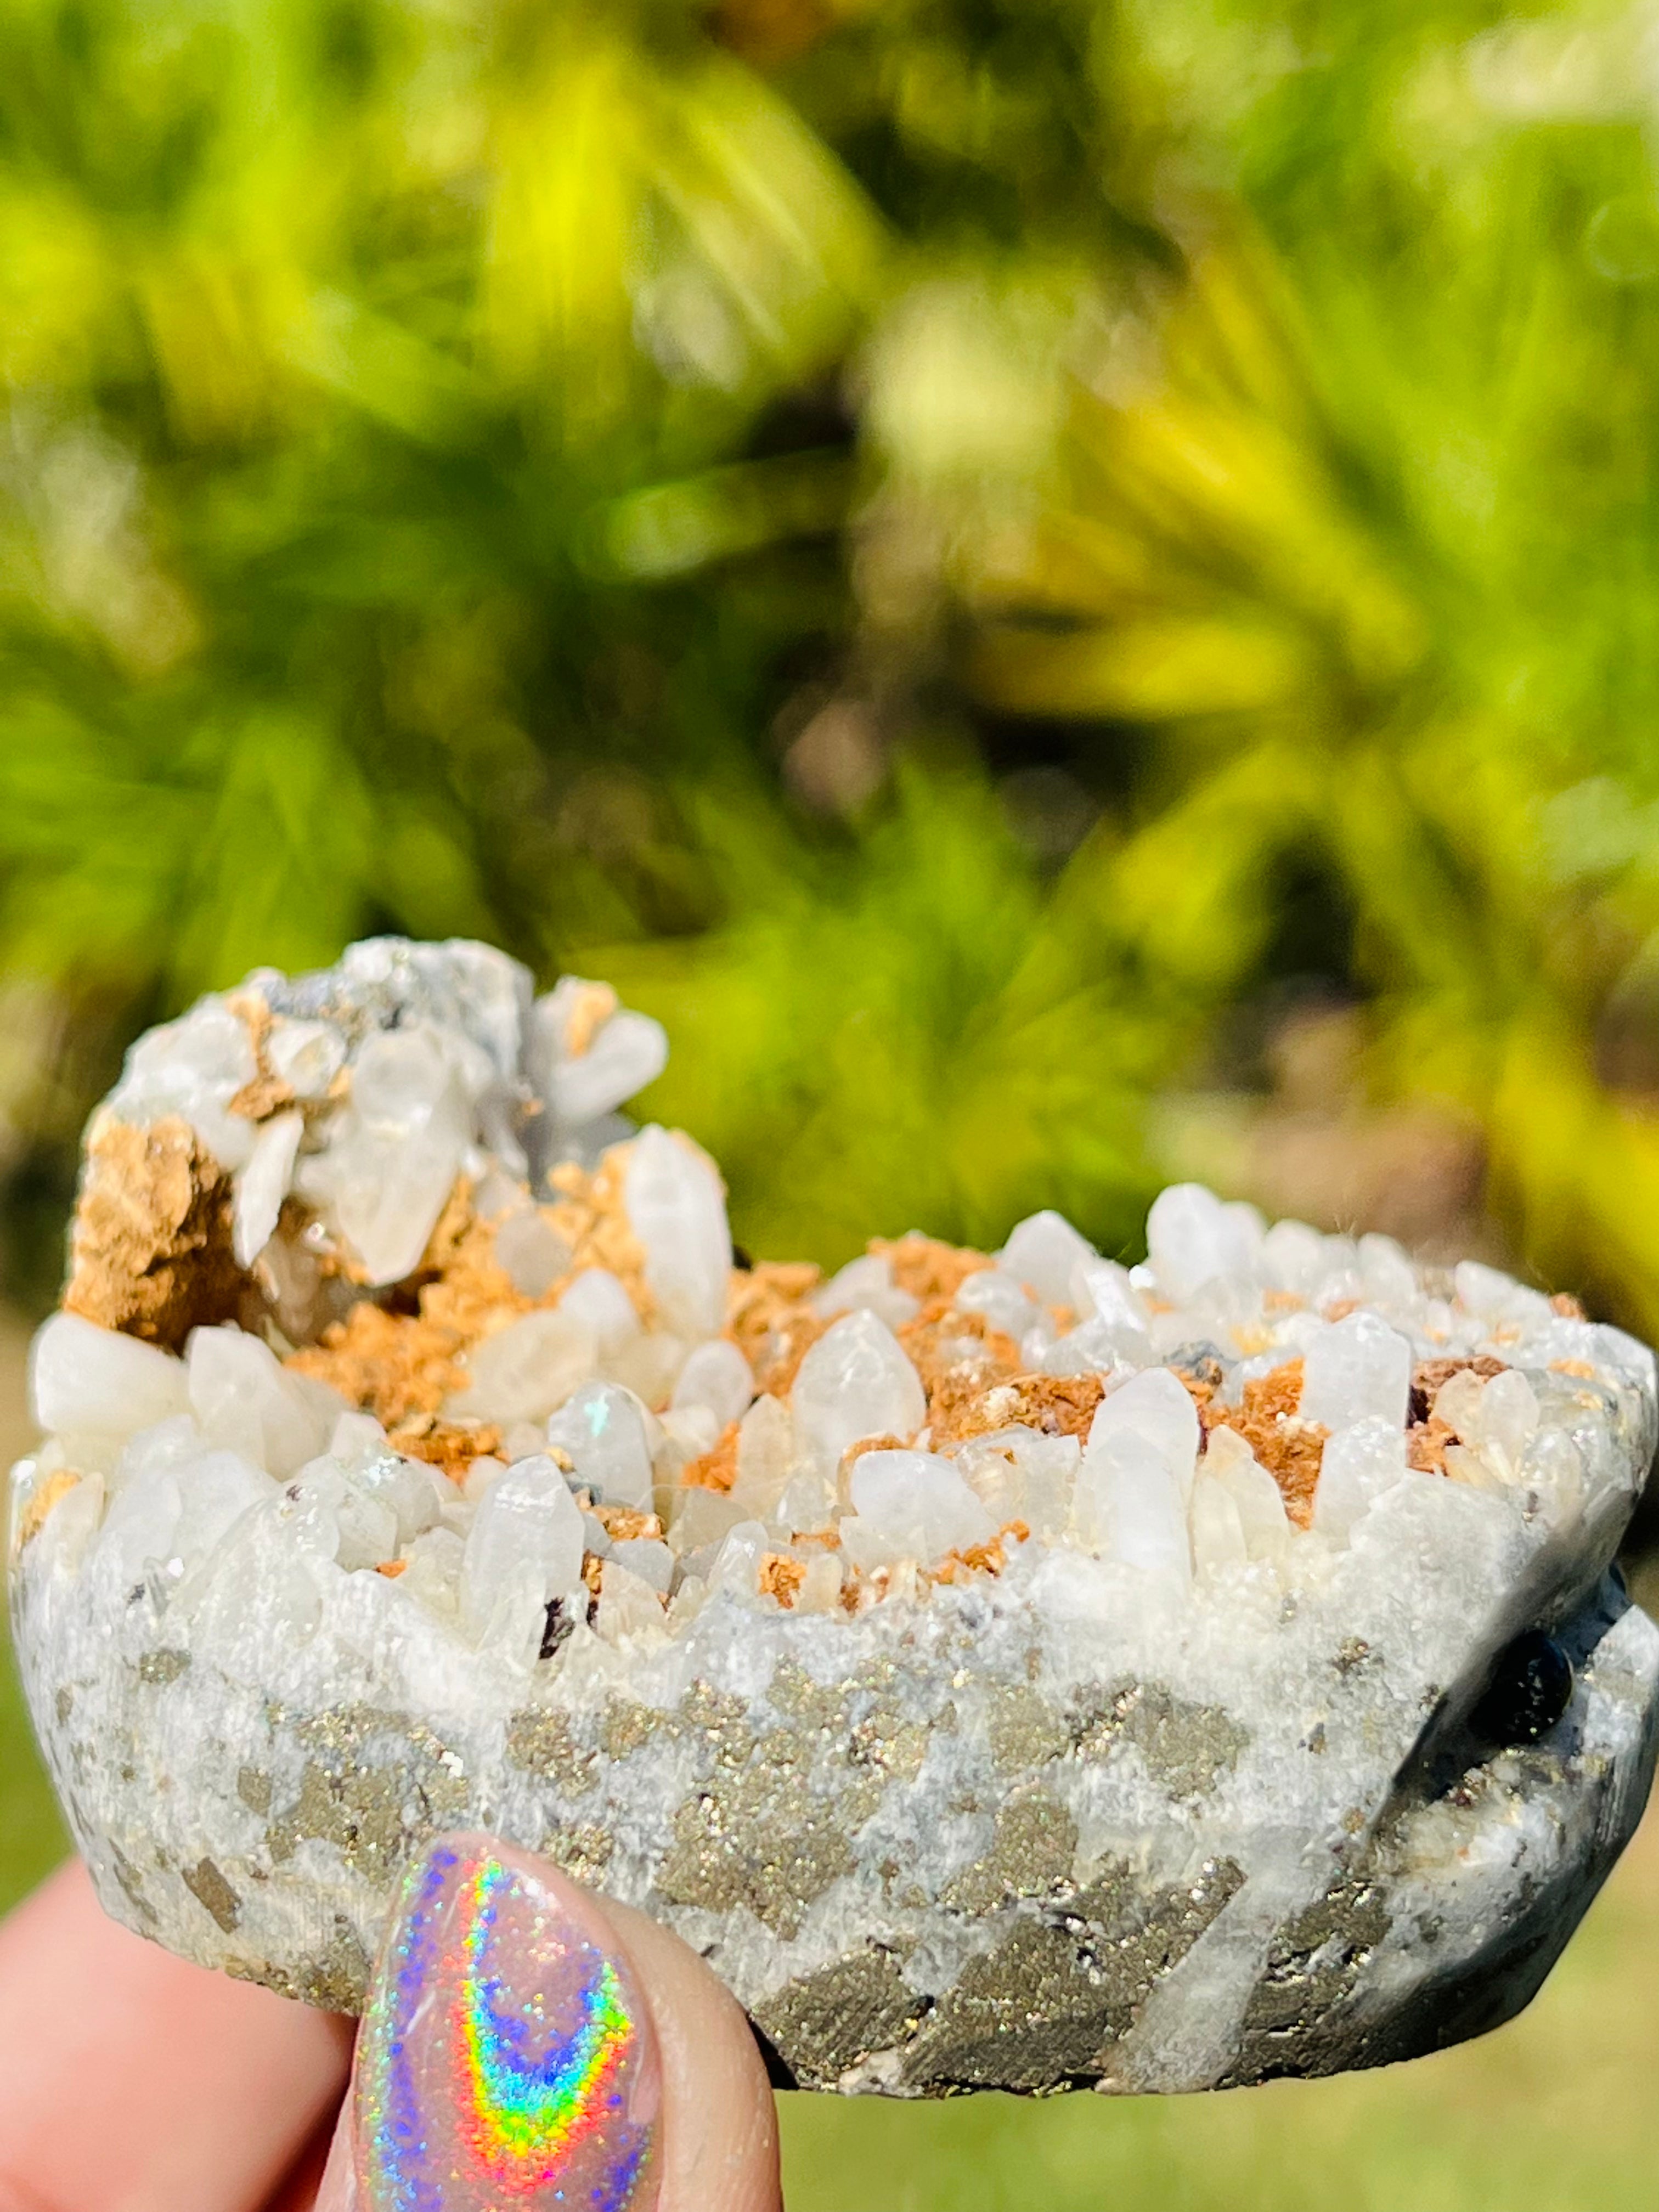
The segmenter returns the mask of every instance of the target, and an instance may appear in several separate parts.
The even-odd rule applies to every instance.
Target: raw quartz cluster
[[[1644,1347],[1482,1265],[1420,1268],[1388,1238],[1328,1237],[1182,1185],[1151,1208],[1145,1265],[1120,1267],[1051,1211],[1021,1222],[994,1255],[906,1235],[841,1268],[734,1261],[718,1172],[691,1140],[617,1113],[665,1064],[664,1033],[602,985],[569,977],[537,1000],[518,966],[484,946],[374,940],[312,978],[264,974],[142,1040],[90,1130],[64,1305],[37,1337],[31,1379],[44,1444],[13,1484],[13,1604],[30,1705],[77,1834],[112,1911],[190,1954],[341,2007],[354,2004],[398,1858],[441,1816],[496,1826],[683,1927],[749,2005],[798,2080],[910,2092],[1091,2079],[1152,2088],[1356,2063],[1343,2009],[1495,1968],[1505,1915],[1549,1899],[1550,1928],[1516,1937],[1521,2002],[1609,1863],[1651,1769],[1659,1641],[1598,1583],[1654,1449],[1654,1363]],[[1452,1817],[1426,1783],[1428,1736],[1486,1756],[1458,1731],[1505,1639],[1547,1627],[1562,1638],[1572,1743],[1521,1791]],[[1251,2027],[1286,1942],[1328,1896],[1358,1926],[1339,1977],[1308,1967],[1297,2051]],[[1373,1902],[1394,1886],[1415,1899],[1395,1948],[1376,1933]],[[1376,2056],[1464,2030],[1425,2015]]]
[[[662,1059],[661,1032],[592,985],[566,983],[534,1008],[555,1152],[533,1201],[495,1060],[451,1052],[436,1025],[375,1032],[355,1063],[336,1027],[268,1013],[259,982],[145,1039],[90,1140],[94,1198],[110,1128],[135,1109],[162,1108],[239,1161],[226,1202],[243,1267],[239,1321],[191,1327],[178,1355],[86,1316],[117,1303],[102,1249],[82,1235],[65,1310],[44,1327],[33,1356],[34,1411],[52,1440],[33,1464],[35,1482],[74,1475],[104,1549],[183,1587],[186,1606],[217,1579],[251,1639],[272,1626],[238,1605],[237,1553],[291,1541],[289,1633],[315,1625],[321,1602],[298,1553],[393,1578],[457,1634],[530,1664],[582,1621],[614,1644],[677,1633],[716,1589],[761,1607],[854,1610],[1005,1566],[1011,1547],[1068,1547],[1134,1569],[1164,1597],[1186,1604],[1239,1577],[1295,1587],[1395,1485],[1458,1486],[1510,1498],[1527,1516],[1562,1521],[1583,1504],[1583,1475],[1571,1441],[1547,1430],[1526,1366],[1584,1375],[1583,1314],[1473,1261],[1426,1278],[1385,1237],[1330,1237],[1182,1185],[1154,1202],[1144,1267],[1106,1261],[1057,1212],[1025,1219],[993,1257],[911,1236],[872,1248],[825,1281],[809,1266],[734,1267],[719,1178],[690,1140],[654,1127],[622,1139],[571,1112],[571,1097],[603,1115]],[[600,1054],[618,1023],[624,1037],[580,1091],[564,1072]],[[322,1110],[309,1115],[283,1093],[301,1063]],[[267,1119],[242,1126],[235,1103],[252,1086]],[[283,1126],[281,1180],[269,1169],[270,1131]]]

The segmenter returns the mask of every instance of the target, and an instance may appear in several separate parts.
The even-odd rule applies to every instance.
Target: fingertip
[[[359,2041],[350,2109],[356,2194],[368,2212],[441,2196],[447,2212],[486,2212],[508,2195],[656,2212],[777,2212],[780,2202],[776,2116],[763,2064],[743,2011],[694,1951],[646,1917],[583,1887],[546,1861],[484,1835],[440,1836],[410,1869],[380,1960]],[[338,2143],[319,2212],[343,2212],[354,2202]]]
[[[650,2006],[664,2078],[661,2190],[655,2212],[701,2212],[717,2204],[723,2212],[778,2212],[781,2203],[776,2106],[766,2068],[745,2013],[702,1959],[679,1937],[639,1911],[598,1893],[578,1891],[608,1923]]]
[[[334,2212],[353,2212],[356,2193],[342,2192],[337,2186],[331,2198],[326,2189],[335,2175],[335,2147],[343,2137],[349,2148],[349,2136],[343,2122],[344,2104],[314,2135],[272,2197],[261,2207],[261,2212],[325,2212],[331,2203]],[[350,2179],[348,2158],[344,2178]]]
[[[349,2025],[252,1985],[191,1966],[114,1924],[98,1905],[84,1867],[70,1862],[0,1924],[0,2176],[25,2204],[37,2200],[64,2212],[240,2212],[265,2199],[340,2094],[350,2050]]]
[[[353,2099],[349,2096],[340,2112],[329,2142],[321,2175],[315,2184],[314,2196],[299,2190],[290,2203],[280,2199],[268,2212],[357,2212],[359,2200],[356,2180],[356,2165],[353,2142]]]

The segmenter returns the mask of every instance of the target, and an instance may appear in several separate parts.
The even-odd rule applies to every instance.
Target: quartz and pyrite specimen
[[[1659,1637],[1607,1565],[1656,1443],[1655,1363],[1642,1346],[1480,1265],[1419,1268],[1386,1238],[1326,1237],[1182,1186],[1152,1206],[1146,1265],[1114,1265],[1054,1212],[1023,1221],[993,1256],[905,1235],[823,1279],[810,1266],[733,1263],[720,1176],[689,1139],[617,1115],[665,1061],[660,1028],[576,978],[533,1003],[525,972],[485,946],[372,941],[307,978],[264,972],[141,1040],[88,1132],[67,1291],[33,1349],[33,1405],[48,1441],[15,1471],[9,1556],[17,1645],[35,1723],[78,1843],[114,1916],[191,1958],[330,2007],[356,2008],[401,1863],[434,1826],[494,1829],[664,1919],[708,1957],[748,2008],[783,2081],[849,2091],[1189,2089],[1404,2057],[1499,2022],[1534,1990],[1638,1818],[1654,1765]]]

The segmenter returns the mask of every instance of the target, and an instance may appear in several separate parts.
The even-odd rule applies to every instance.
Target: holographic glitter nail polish
[[[437,1841],[408,1875],[362,2029],[354,2097],[357,2176],[366,2212],[507,2212],[516,2205],[572,2212],[647,2212],[657,2196],[653,2152],[661,2096],[660,2075],[647,2012],[627,1966],[605,1947],[603,1924],[574,1887],[521,1855],[483,1837],[458,1836]]]

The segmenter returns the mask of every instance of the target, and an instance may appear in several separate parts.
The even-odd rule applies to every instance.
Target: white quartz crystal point
[[[1046,1373],[1059,1376],[1095,1375],[1109,1376],[1149,1350],[1145,1336],[1115,1328],[1094,1314],[1079,1326],[1038,1348],[1040,1333],[1034,1328],[1027,1340],[1037,1355],[1036,1364]]]
[[[1082,1449],[1080,1440],[1073,1436],[1050,1436],[1019,1425],[1003,1433],[1011,1446],[1020,1498],[1006,1510],[1000,1510],[994,1498],[986,1497],[987,1506],[1000,1522],[1012,1519],[1025,1521],[1037,1540],[1052,1545],[1061,1542],[1069,1522]]]
[[[884,1253],[866,1253],[848,1262],[812,1294],[811,1302],[817,1314],[829,1319],[860,1308],[874,1312],[890,1327],[898,1327],[920,1311],[920,1301],[894,1284],[890,1255]]]
[[[465,1555],[464,1540],[449,1527],[438,1525],[413,1540],[402,1553],[405,1572],[399,1579],[401,1595],[420,1601],[445,1619],[457,1612],[459,1576]]]
[[[1260,1258],[1262,1277],[1273,1287],[1304,1297],[1315,1288],[1326,1267],[1326,1239],[1309,1224],[1286,1218],[1270,1225],[1263,1237]]]
[[[193,1418],[187,1413],[173,1415],[131,1436],[122,1448],[113,1472],[112,1486],[118,1492],[134,1480],[160,1470],[170,1470],[201,1453],[204,1444]]]
[[[175,1469],[158,1464],[130,1476],[116,1490],[97,1534],[94,1559],[101,1567],[107,1567],[112,1585],[132,1588],[153,1563],[158,1567],[177,1552],[176,1538],[184,1510],[182,1491]],[[244,1510],[251,1500],[244,1499],[236,1510]]]
[[[407,1544],[438,1523],[444,1505],[454,1504],[454,1488],[441,1473],[422,1462],[402,1458],[382,1443],[378,1451],[357,1455],[343,1450],[337,1427],[330,1454],[344,1466],[348,1480],[356,1491],[384,1503],[394,1518],[398,1547]]]
[[[182,1504],[177,1534],[178,1552],[187,1566],[206,1557],[252,1505],[273,1506],[281,1495],[272,1478],[236,1451],[215,1449],[180,1462],[173,1472]]]
[[[249,1688],[266,1679],[274,1651],[291,1656],[311,1642],[322,1621],[323,1601],[317,1571],[331,1571],[339,1537],[331,1513],[301,1486],[295,1486],[237,1520],[204,1568],[191,1627],[190,1646],[197,1663],[208,1665],[230,1681]]]
[[[764,1524],[757,1520],[743,1520],[731,1527],[722,1539],[708,1573],[710,1590],[728,1589],[741,1597],[751,1597],[756,1594],[760,1561],[772,1544]]]
[[[948,1553],[988,1542],[996,1532],[988,1511],[951,1461],[939,1455],[914,1450],[878,1450],[860,1454],[853,1467],[850,1491],[855,1519],[842,1521],[843,1545],[850,1543],[855,1565],[883,1564],[909,1558],[925,1567]]]
[[[288,1085],[296,1098],[307,1101],[322,1100],[348,1057],[345,1042],[339,1031],[325,1023],[276,1016],[264,1042],[265,1059],[276,1079]]]
[[[1194,1398],[1170,1370],[1158,1366],[1137,1374],[1100,1401],[1088,1435],[1090,1449],[1120,1433],[1132,1433],[1161,1455],[1184,1502],[1191,1494],[1200,1443],[1200,1427]]]
[[[763,1515],[773,1510],[785,1490],[795,1458],[795,1431],[787,1406],[781,1400],[769,1394],[757,1397],[740,1419],[737,1444],[737,1474],[732,1495],[743,1502],[747,1510]]]
[[[1092,1245],[1059,1212],[1047,1208],[1024,1219],[1014,1228],[997,1259],[1001,1272],[1030,1290],[1039,1300],[1051,1304],[1069,1303],[1074,1267],[1093,1264],[1100,1257]]]
[[[1237,1509],[1249,1555],[1253,1559],[1280,1556],[1291,1535],[1291,1525],[1279,1485],[1269,1472],[1256,1461],[1247,1443],[1235,1431],[1221,1425],[1210,1432],[1202,1462],[1203,1480],[1218,1482],[1228,1492]]]
[[[1167,1188],[1153,1203],[1147,1219],[1149,1261],[1162,1291],[1178,1301],[1188,1300],[1210,1282],[1251,1273],[1262,1243],[1263,1226],[1254,1209],[1243,1204],[1225,1203],[1201,1185],[1188,1183]]]
[[[525,1205],[510,1212],[495,1231],[495,1255],[520,1295],[538,1301],[568,1268],[572,1257],[571,1248],[534,1206]]]
[[[320,1510],[319,1516],[331,1523],[336,1541],[330,1555],[348,1571],[372,1568],[397,1557],[400,1536],[397,1515],[390,1498],[350,1480],[333,1456],[325,1455],[301,1468],[289,1484],[289,1502],[298,1503],[295,1492],[312,1492]]]
[[[276,1230],[283,1199],[287,1196],[304,1127],[304,1116],[296,1110],[276,1115],[259,1127],[247,1164],[238,1176],[233,1219],[233,1252],[240,1267],[249,1269]]]
[[[1193,1560],[1197,1572],[1215,1571],[1247,1562],[1249,1553],[1243,1518],[1237,1503],[1227,1486],[1206,1474],[1200,1475],[1194,1486],[1189,1515]]]
[[[1539,1426],[1540,1411],[1537,1397],[1525,1374],[1510,1368],[1487,1381],[1481,1405],[1483,1446],[1492,1445],[1502,1451],[1512,1469],[1519,1466],[1524,1448]]]
[[[1404,1429],[1410,1389],[1413,1359],[1410,1343],[1373,1313],[1363,1310],[1321,1328],[1306,1351],[1299,1411],[1302,1418],[1335,1431],[1372,1416]]]
[[[562,1470],[551,1458],[544,1455],[525,1459],[499,1475],[484,1490],[466,1537],[459,1589],[463,1623],[475,1637],[483,1632],[503,1595],[520,1595],[528,1608],[543,1607],[551,1600],[570,1596],[580,1585],[584,1547],[583,1517]]]
[[[577,1128],[611,1113],[660,1075],[668,1059],[668,1041],[663,1027],[653,1018],[619,1006],[615,991],[607,985],[568,975],[535,1003],[530,1019],[526,1055],[527,1073],[561,1128]]]
[[[29,1396],[33,1422],[46,1434],[127,1436],[188,1409],[188,1379],[182,1362],[133,1337],[101,1328],[79,1316],[58,1312],[46,1322],[33,1338],[29,1361]]]
[[[685,1466],[712,1450],[719,1440],[722,1425],[705,1405],[694,1404],[678,1408],[671,1406],[657,1416],[659,1438],[653,1454],[653,1470],[657,1485],[678,1487]]]
[[[601,1358],[615,1358],[641,1331],[640,1316],[621,1279],[609,1269],[596,1267],[581,1269],[558,1298],[556,1311],[572,1323],[585,1327],[593,1336]]]
[[[262,1340],[232,1326],[197,1328],[186,1346],[189,1403],[206,1441],[237,1452],[276,1477],[287,1476],[321,1453],[342,1407],[337,1396],[325,1385],[286,1370]]]
[[[323,1206],[361,1259],[371,1285],[398,1282],[417,1265],[453,1185],[471,1134],[471,1101],[443,1033],[428,1023],[415,1023],[407,1028],[377,1033],[364,1044],[352,1068],[350,1096],[325,1149],[302,1160],[297,1177],[301,1192]]]
[[[1407,1310],[1413,1306],[1419,1294],[1416,1274],[1406,1253],[1392,1237],[1372,1233],[1361,1236],[1358,1243],[1362,1273],[1367,1298],[1376,1305]]]
[[[656,1425],[635,1394],[618,1384],[597,1381],[583,1384],[547,1424],[547,1441],[569,1455],[578,1480],[603,1502],[649,1510],[653,1502],[653,1448]]]
[[[231,1101],[258,1073],[248,1024],[220,998],[207,998],[179,1019],[151,1030],[138,1039],[128,1052],[120,1081],[108,1103],[120,1120],[144,1127],[173,1115],[189,1122],[221,1165],[232,1171],[244,1167],[252,1150],[255,1131],[252,1121],[228,1110]]]
[[[606,1561],[612,1559],[646,1583],[662,1598],[669,1595],[675,1557],[666,1541],[647,1537],[621,1539],[613,1544]]]
[[[1478,1261],[1464,1261],[1455,1267],[1454,1280],[1458,1302],[1467,1310],[1497,1325],[1547,1327],[1553,1316],[1548,1299],[1541,1292],[1519,1283],[1504,1273]]]
[[[1486,1381],[1467,1368],[1452,1375],[1437,1395],[1431,1412],[1454,1430],[1461,1442],[1493,1462],[1499,1472],[1512,1475],[1518,1468],[1526,1446],[1539,1425],[1538,1400],[1525,1374],[1511,1368]]]
[[[724,1322],[732,1259],[732,1246],[722,1182],[711,1160],[690,1139],[653,1125],[644,1129],[626,1150],[623,1197],[630,1223],[646,1251],[645,1278],[669,1328],[693,1340],[717,1334]]]
[[[447,1402],[451,1413],[503,1421],[542,1420],[565,1403],[574,1391],[594,1374],[599,1352],[593,1330],[561,1309],[528,1313],[478,1343],[469,1356],[470,1383]]]
[[[800,1613],[830,1613],[839,1607],[842,1587],[842,1562],[832,1553],[823,1553],[808,1560],[804,1578],[795,1595],[793,1610]]]
[[[149,1566],[169,1569],[171,1580],[197,1570],[252,1507],[269,1504],[281,1494],[272,1479],[234,1451],[202,1449],[198,1441],[194,1450],[182,1454],[169,1465],[157,1462],[134,1474],[117,1492],[99,1535],[99,1555],[118,1565],[120,1579],[130,1585],[142,1578]]]
[[[1073,1271],[1070,1289],[1070,1302],[1080,1316],[1091,1313],[1115,1334],[1145,1340],[1147,1334],[1147,1311],[1127,1269],[1116,1262],[1097,1259],[1080,1265]]]
[[[1348,1542],[1357,1524],[1377,1500],[1408,1474],[1401,1425],[1387,1418],[1372,1414],[1331,1435],[1323,1447],[1320,1474],[1314,1501],[1313,1526],[1316,1531],[1338,1545]]]
[[[339,1414],[330,1434],[329,1452],[343,1465],[362,1457],[387,1449],[386,1431],[375,1415],[353,1407]]]
[[[981,1313],[991,1326],[1006,1333],[1018,1343],[1040,1319],[1038,1309],[1023,1283],[1000,1267],[988,1267],[967,1275],[956,1293],[955,1303],[960,1311]]]
[[[1461,1369],[1452,1373],[1436,1395],[1431,1408],[1432,1416],[1446,1423],[1463,1442],[1474,1445],[1480,1441],[1481,1411],[1485,1393],[1485,1381],[1471,1369]]]
[[[678,1412],[701,1406],[714,1416],[718,1431],[743,1418],[755,1397],[754,1378],[746,1359],[733,1342],[716,1337],[695,1346],[688,1357],[675,1384],[670,1405]]]
[[[663,1608],[659,1594],[653,1583],[617,1558],[606,1558],[602,1568],[596,1627],[601,1639],[623,1650],[643,1640],[648,1647],[664,1641]]]
[[[915,1369],[890,1329],[873,1313],[860,1310],[836,1322],[805,1356],[792,1392],[797,1431],[802,1448],[826,1471],[835,1471],[846,1448],[863,1439],[889,1435],[908,1440],[926,1418],[926,1398]]]
[[[1093,1536],[1108,1559],[1139,1569],[1183,1593],[1191,1586],[1192,1564],[1186,1496],[1164,1452],[1138,1430],[1126,1426],[1107,1431],[1085,1450],[1079,1477],[1079,1517],[1085,1534]]]

